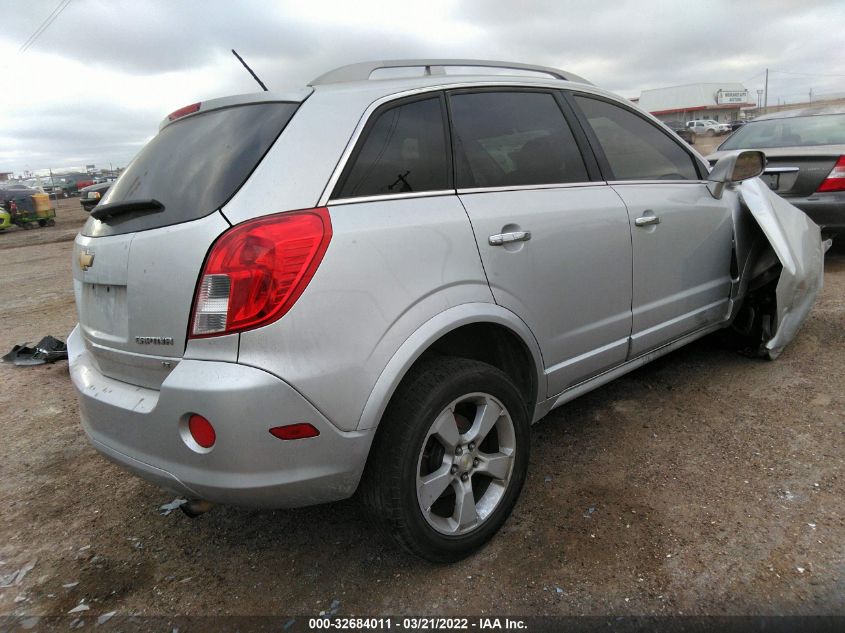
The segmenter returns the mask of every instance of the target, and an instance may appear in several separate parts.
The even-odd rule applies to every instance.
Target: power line
[[[809,73],[805,73],[785,71],[775,70],[773,69],[769,71],[781,74],[797,75],[801,76],[820,77],[836,77],[840,78],[845,77],[845,74],[829,74]]]
[[[60,0],[59,4],[56,7],[26,41],[22,45],[18,52],[22,54],[31,47],[40,36],[59,16],[72,0]]]
[[[38,27],[21,46],[18,51],[19,53],[23,51],[25,47],[29,45],[37,34],[42,31],[46,22],[56,14],[62,3],[62,0],[60,0],[59,4],[55,7],[51,13],[46,17]]]
[[[743,80],[742,83],[746,83],[750,81],[750,80],[760,76],[764,75],[764,72],[760,72],[748,78]]]

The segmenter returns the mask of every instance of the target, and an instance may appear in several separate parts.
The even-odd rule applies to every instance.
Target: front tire
[[[482,546],[498,531],[513,509],[525,479],[529,455],[529,424],[527,407],[516,386],[503,372],[487,364],[472,360],[448,357],[436,357],[422,362],[409,373],[394,395],[382,419],[361,484],[361,497],[375,523],[408,551],[432,562],[445,563],[461,560]]]

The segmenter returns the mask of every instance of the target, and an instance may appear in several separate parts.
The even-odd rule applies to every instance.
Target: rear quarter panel
[[[267,370],[287,381],[338,427],[346,431],[357,428],[364,406],[380,375],[400,346],[424,323],[452,307],[466,303],[493,303],[468,217],[455,194],[435,197],[330,205],[333,236],[325,257],[308,287],[289,313],[273,324],[242,334],[238,362]]]

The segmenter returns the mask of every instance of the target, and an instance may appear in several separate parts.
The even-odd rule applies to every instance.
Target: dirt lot
[[[193,522],[178,511],[163,517],[158,510],[174,496],[129,475],[97,455],[81,430],[66,363],[25,369],[0,364],[0,578],[34,561],[22,584],[0,590],[0,614],[64,614],[84,600],[93,615],[116,610],[119,614],[314,614],[331,609],[340,614],[731,614],[845,614],[845,389],[845,248],[828,253],[824,293],[797,338],[777,362],[749,360],[706,339],[657,361],[552,413],[533,429],[530,475],[514,515],[490,545],[460,565],[442,567],[426,564],[373,537],[354,502],[290,511],[262,512],[220,507]],[[65,338],[75,322],[69,265],[73,236],[85,217],[76,200],[63,201],[57,227],[25,232],[14,228],[0,235],[0,351],[48,333]]]

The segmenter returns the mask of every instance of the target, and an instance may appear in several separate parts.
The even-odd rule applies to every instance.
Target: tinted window
[[[523,92],[484,92],[468,94],[455,94],[450,97],[458,188],[510,186],[583,182],[589,180],[584,162],[572,134],[554,97],[547,93]]]
[[[758,121],[753,121],[740,128],[718,148],[721,150],[751,148],[759,148],[845,144],[845,115],[833,114],[783,118]]]
[[[443,113],[440,98],[436,97],[395,106],[376,115],[375,122],[366,130],[350,163],[346,168],[335,191],[334,198],[345,198],[450,189],[450,172]]]
[[[613,173],[612,178],[616,180],[655,180],[659,179],[676,180],[684,179],[697,180],[698,176],[692,158],[671,138],[646,120],[627,110],[604,101],[580,96],[575,96],[576,101],[584,113],[602,148]]]
[[[203,217],[221,207],[240,187],[290,120],[299,105],[294,103],[266,103],[238,106],[197,114],[166,126],[144,147],[110,189],[100,204],[155,198],[165,206],[162,213],[143,214],[133,213],[113,217],[103,222],[90,218],[83,229],[83,234],[94,236],[119,234],[166,226]]]

